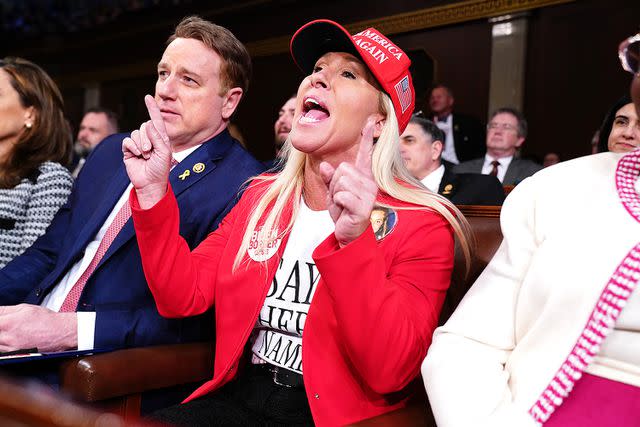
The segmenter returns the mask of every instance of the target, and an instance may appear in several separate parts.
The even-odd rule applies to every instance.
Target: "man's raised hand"
[[[149,208],[159,201],[166,194],[169,173],[171,166],[172,150],[163,119],[159,108],[153,96],[147,95],[144,100],[151,120],[143,123],[139,129],[132,132],[131,136],[124,139],[122,144],[123,156],[128,176],[136,190],[141,208]]]

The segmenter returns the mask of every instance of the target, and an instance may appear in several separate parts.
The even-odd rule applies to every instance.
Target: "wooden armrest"
[[[62,389],[75,399],[87,402],[94,402],[146,391],[205,380],[212,377],[214,346],[212,342],[167,345],[128,349],[84,357],[65,362],[61,367],[60,376]]]
[[[61,397],[48,387],[33,383],[21,384],[12,379],[0,377],[0,425],[15,427],[33,426],[48,427],[86,427],[90,426],[137,427],[160,427],[155,423],[137,419],[124,420],[121,416],[101,412],[76,404]]]

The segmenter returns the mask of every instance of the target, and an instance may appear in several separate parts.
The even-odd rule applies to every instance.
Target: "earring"
[[[32,124],[31,122],[27,122],[26,121],[25,126],[27,129],[31,129],[32,128]]]

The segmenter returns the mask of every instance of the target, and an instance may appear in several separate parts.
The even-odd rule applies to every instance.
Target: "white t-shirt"
[[[279,266],[259,315],[256,327],[257,332],[252,347],[252,362],[259,364],[264,362],[302,374],[302,335],[309,307],[319,281],[320,275],[312,258],[312,253],[318,245],[334,232],[335,226],[327,210],[321,211],[312,211],[302,200],[299,212],[293,226]]]

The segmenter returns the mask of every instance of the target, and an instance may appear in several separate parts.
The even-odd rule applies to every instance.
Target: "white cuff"
[[[77,337],[78,345],[77,350],[90,350],[94,348],[94,341],[96,312],[77,312]]]

